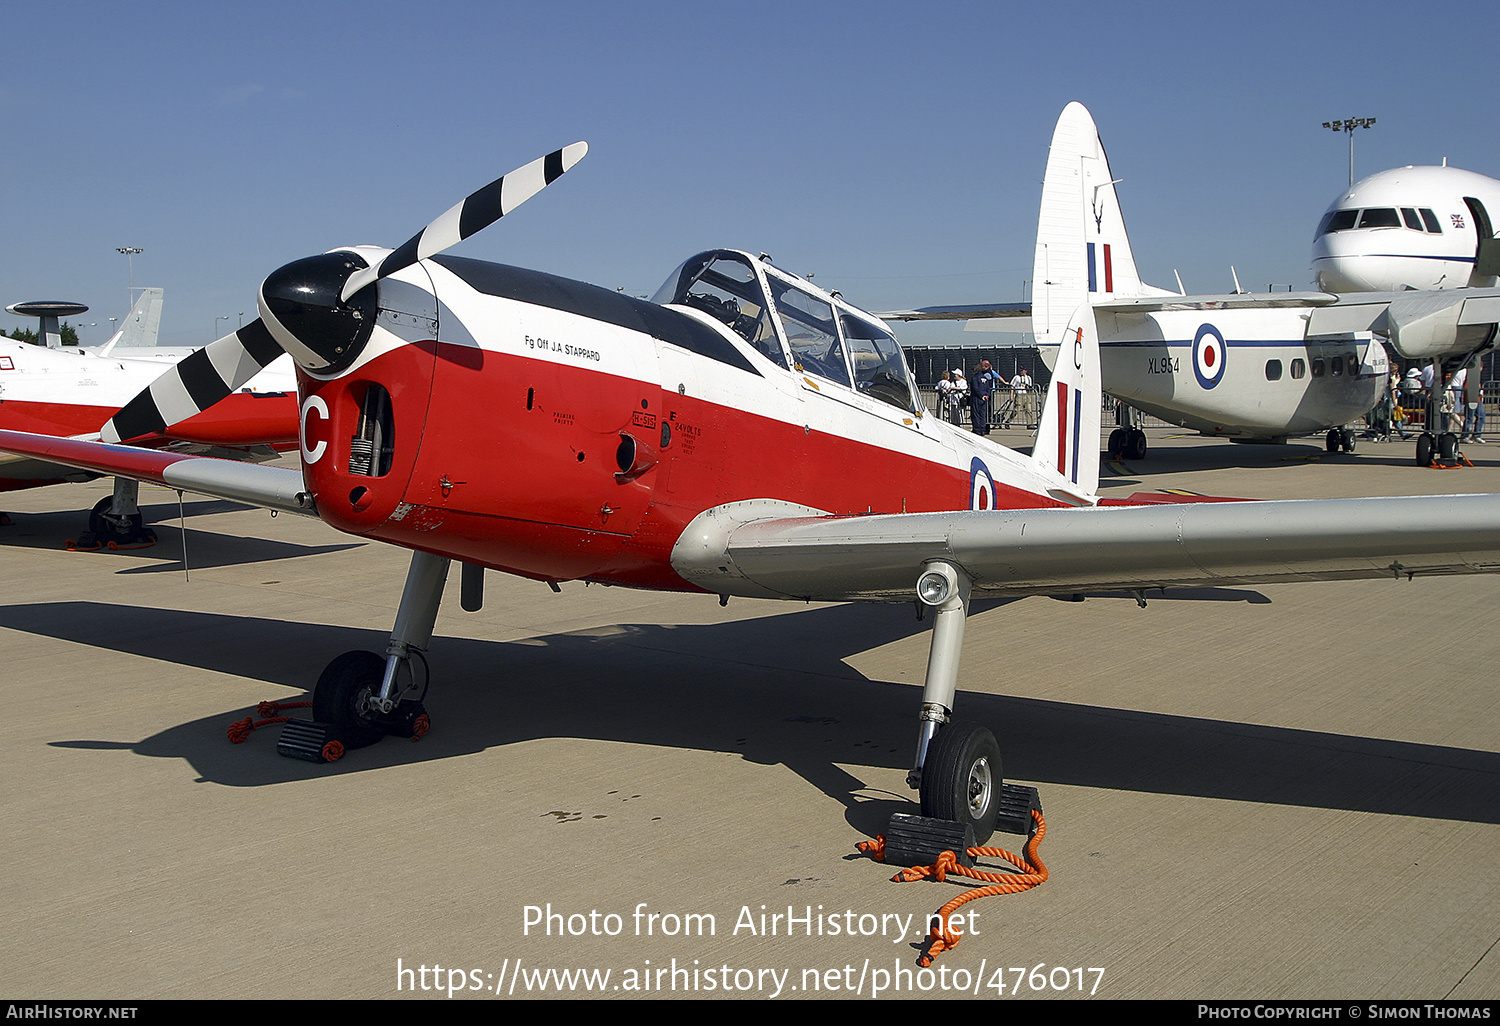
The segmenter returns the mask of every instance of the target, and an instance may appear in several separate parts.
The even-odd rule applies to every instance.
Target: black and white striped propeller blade
[[[420,232],[373,266],[359,271],[349,277],[342,290],[341,299],[345,302],[363,287],[426,258],[436,255],[477,233],[519,206],[573,167],[587,152],[587,143],[579,141],[512,171],[472,194],[433,221]]]
[[[120,409],[101,429],[102,441],[115,443],[162,431],[205,410],[237,390],[284,352],[258,317],[234,333],[218,340],[180,361]]]

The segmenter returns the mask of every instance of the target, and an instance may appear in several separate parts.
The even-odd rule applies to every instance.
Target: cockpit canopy
[[[1359,228],[1404,228],[1429,234],[1442,234],[1441,223],[1432,209],[1407,207],[1369,207],[1331,210],[1324,214],[1315,238],[1331,233]]]
[[[736,250],[715,250],[696,255],[679,266],[652,298],[654,303],[684,306],[703,312],[729,327],[762,355],[780,367],[818,377],[855,390],[912,413],[918,410],[918,394],[898,343],[878,320],[803,280]]]

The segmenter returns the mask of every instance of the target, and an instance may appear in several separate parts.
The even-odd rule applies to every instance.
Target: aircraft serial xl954
[[[1129,505],[1097,500],[1100,381],[1092,308],[1080,290],[1031,456],[1019,454],[926,414],[896,341],[871,314],[739,250],[711,250],[685,261],[649,302],[536,271],[440,255],[555,180],[585,154],[581,142],[533,162],[473,194],[396,250],[358,247],[297,260],[270,274],[259,291],[259,320],[211,346],[215,363],[246,373],[284,349],[299,366],[302,469],[253,466],[97,443],[0,431],[0,449],[321,518],[340,530],[414,550],[387,652],[347,652],[328,663],[314,688],[314,754],[327,738],[352,746],[424,730],[425,673],[412,670],[413,653],[429,645],[450,561],[462,562],[464,606],[477,607],[485,567],[551,583],[579,579],[644,588],[785,599],[913,602],[935,614],[912,773],[926,815],[967,822],[984,838],[995,821],[1001,754],[988,728],[951,720],[966,616],[972,595],[1009,596],[1356,577],[1393,577],[1500,570],[1500,496],[1416,497],[1348,501],[1168,503],[1146,496]],[[161,427],[148,401],[123,412],[103,434],[126,439]],[[219,394],[238,387],[233,373],[218,382]]]
[[[1347,425],[1374,407],[1388,381],[1389,360],[1378,333],[1406,358],[1463,360],[1491,343],[1500,313],[1500,290],[1482,289],[1436,298],[1426,292],[1355,295],[1326,292],[1242,293],[1189,296],[1144,284],[1136,269],[1108,160],[1088,109],[1075,102],[1061,112],[1051,144],[1040,208],[1033,274],[1034,302],[900,311],[881,314],[888,319],[964,319],[972,330],[1032,331],[1049,363],[1079,290],[1089,295],[1100,331],[1105,390],[1140,410],[1206,435],[1241,441],[1284,441],[1290,437],[1324,433],[1329,450],[1353,450],[1356,432]],[[1145,434],[1129,424],[1111,435],[1109,450],[1135,458],[1145,456]],[[1439,452],[1452,457],[1453,442],[1428,434],[1418,444],[1418,462],[1428,463]],[[1473,268],[1474,233],[1469,234],[1469,269]]]
[[[62,347],[57,332],[57,317],[88,309],[77,303],[19,303],[6,308],[13,313],[42,317],[42,346],[0,337],[0,428],[66,436],[97,437],[101,426],[144,389],[156,382],[166,366],[181,362],[190,376],[203,348],[166,348],[155,346],[163,294],[160,288],[147,288],[118,331],[102,348]],[[296,442],[295,379],[288,359],[243,382],[241,388],[211,409],[184,408],[184,416],[137,442],[141,444],[255,460],[269,459]],[[138,511],[136,481],[117,477],[114,492],[90,511],[88,533],[79,538],[82,546],[137,543],[153,537]],[[0,492],[96,476],[72,467],[15,456],[0,458]]]

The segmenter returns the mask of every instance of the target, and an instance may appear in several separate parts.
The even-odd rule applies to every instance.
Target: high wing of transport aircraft
[[[278,750],[319,762],[391,734],[415,737],[425,730],[425,659],[450,563],[461,563],[463,607],[479,608],[485,568],[551,583],[575,580],[731,597],[911,603],[932,614],[931,650],[920,706],[911,781],[926,815],[965,823],[986,838],[995,823],[1002,757],[989,728],[952,718],[966,616],[973,596],[1015,596],[1313,580],[1500,571],[1500,495],[1285,502],[1185,502],[1150,495],[1114,502],[1097,498],[1101,372],[1093,309],[1084,301],[1057,328],[1059,357],[1032,455],[1022,455],[927,414],[897,342],[874,316],[744,251],[700,252],[672,271],[651,302],[536,271],[443,254],[567,172],[587,151],[580,142],[526,165],[468,197],[397,249],[345,248],[287,263],[261,285],[256,322],[208,347],[213,366],[237,368],[196,398],[229,393],[276,349],[297,361],[302,468],[258,466],[96,442],[0,431],[0,450],[320,518],[340,531],[412,549],[411,564],[386,652],[346,652],[325,665],[313,691],[313,722],[284,733]],[[102,432],[128,438],[146,421]]]
[[[97,438],[101,427],[161,376],[165,367],[180,366],[189,371],[201,360],[200,350],[155,348],[163,290],[146,288],[115,337],[99,349],[36,345],[0,337],[0,428],[42,434]],[[243,382],[242,389],[212,408],[190,413],[155,432],[139,432],[135,444],[212,453],[244,459],[265,460],[296,444],[295,379],[289,358]],[[136,503],[137,481],[117,478],[114,493],[90,511],[88,532],[79,539],[79,546],[147,543],[154,536],[144,526]],[[97,476],[74,468],[19,456],[0,457],[0,492]],[[57,336],[56,317],[87,309],[80,304],[20,303],[8,307],[9,312],[42,316],[44,339]]]
[[[1054,132],[1044,182],[1034,263],[1032,303],[887,312],[884,319],[964,319],[980,330],[1033,330],[1045,360],[1054,350],[1061,324],[1085,296],[1093,308],[1100,333],[1105,391],[1138,409],[1206,435],[1241,441],[1284,441],[1290,437],[1325,433],[1327,448],[1353,450],[1356,434],[1347,425],[1373,408],[1386,385],[1390,365],[1382,338],[1406,359],[1465,361],[1492,343],[1500,313],[1500,288],[1471,289],[1460,295],[1411,292],[1354,295],[1313,292],[1185,296],[1143,283],[1136,269],[1107,157],[1090,113],[1076,101],[1064,108]],[[1418,463],[1456,456],[1456,437],[1426,434],[1418,440]],[[1110,438],[1110,451],[1141,459],[1146,437],[1137,427],[1124,426]]]

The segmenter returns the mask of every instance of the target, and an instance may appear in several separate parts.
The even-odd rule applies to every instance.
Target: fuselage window
[[[1442,234],[1442,229],[1441,224],[1434,212],[1430,209],[1426,208],[1421,208],[1420,214],[1428,232],[1435,234]]]
[[[832,305],[770,275],[769,281],[773,296],[793,358],[796,370],[813,374],[846,386],[851,384],[842,346],[837,333]]]
[[[1328,362],[1328,366],[1331,376],[1342,376],[1344,366],[1342,358],[1338,357],[1333,357]]]
[[[1352,376],[1357,376],[1359,367],[1358,358],[1352,353],[1347,355],[1346,360],[1348,373]]]
[[[1291,377],[1294,379],[1300,379],[1304,377],[1306,373],[1306,365],[1304,360],[1300,358],[1292,359],[1290,370]]]
[[[1281,379],[1283,369],[1281,360],[1267,360],[1265,372],[1267,381],[1275,381]]]
[[[1320,358],[1314,358],[1311,363],[1312,375],[1315,378],[1324,376],[1325,372],[1325,367],[1324,360]]]
[[[1400,227],[1400,221],[1394,208],[1368,208],[1362,211],[1358,224],[1358,228]]]

